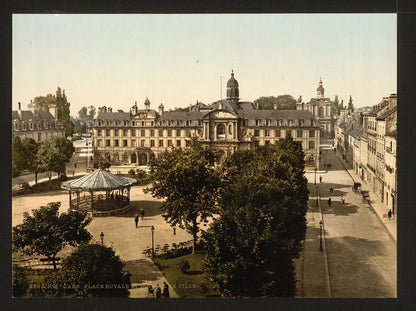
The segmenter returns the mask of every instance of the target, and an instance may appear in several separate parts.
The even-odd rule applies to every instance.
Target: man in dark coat
[[[165,281],[164,283],[163,294],[164,298],[169,298],[169,287],[167,283]]]

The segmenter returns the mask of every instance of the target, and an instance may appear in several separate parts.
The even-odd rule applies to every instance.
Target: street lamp
[[[319,187],[320,186],[316,185],[316,207],[318,207],[319,192]]]
[[[317,168],[316,166],[314,170],[315,174],[314,185],[316,185],[316,178]]]
[[[154,258],[154,231],[155,229],[153,225],[151,226],[152,240],[152,258]]]
[[[103,246],[104,234],[102,231],[100,235],[101,242],[101,246]]]
[[[322,248],[322,236],[323,226],[323,222],[321,219],[319,223],[320,227],[320,251],[324,250]]]

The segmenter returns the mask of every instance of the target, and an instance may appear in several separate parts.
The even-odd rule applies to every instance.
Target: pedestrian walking
[[[134,218],[136,229],[138,227],[139,217],[138,213],[137,215],[136,213]]]
[[[140,211],[141,218],[143,221],[144,216],[144,212],[145,213],[142,207]]]
[[[393,210],[389,209],[388,214],[389,221],[391,219],[392,215],[392,211]]]
[[[331,206],[331,198],[329,198],[328,201],[328,206]]]
[[[334,188],[330,187],[330,193],[333,194],[333,189]]]
[[[155,290],[156,292],[156,298],[161,298],[161,288],[160,288],[158,283]]]
[[[319,178],[321,184],[322,181],[322,176],[320,174]]]
[[[344,200],[343,196],[341,196],[341,203],[344,204],[345,202],[345,198]]]
[[[164,283],[163,294],[164,298],[169,298],[169,287],[167,283],[165,281]]]

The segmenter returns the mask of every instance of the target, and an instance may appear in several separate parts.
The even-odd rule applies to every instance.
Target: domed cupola
[[[146,96],[146,99],[144,103],[145,107],[145,109],[149,110],[150,108],[150,102],[148,98]]]
[[[238,102],[239,98],[239,88],[238,81],[234,78],[234,74],[232,69],[231,78],[228,80],[227,85],[227,95],[226,99],[231,101],[234,102]]]
[[[321,79],[320,77],[319,85],[317,89],[317,97],[320,98],[324,98],[324,88],[323,88]]]

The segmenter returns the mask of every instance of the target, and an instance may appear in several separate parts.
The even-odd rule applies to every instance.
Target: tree
[[[51,94],[47,94],[46,96],[41,96],[35,97],[33,102],[38,110],[50,111],[49,110],[49,106],[52,104],[56,104],[56,98],[55,96]]]
[[[95,115],[96,111],[95,107],[91,105],[92,106],[87,107],[89,108],[87,117],[89,120],[93,120]]]
[[[13,297],[20,297],[24,295],[27,291],[29,287],[29,284],[26,275],[25,270],[26,269],[17,265],[13,265],[12,270],[12,289]]]
[[[87,107],[83,107],[79,110],[78,115],[80,119],[87,119],[87,115],[88,115],[87,111]]]
[[[42,170],[37,154],[39,148],[39,144],[35,140],[31,138],[24,138],[22,139],[18,136],[14,136],[12,140],[12,160],[13,176],[17,176],[21,171],[25,170],[29,170],[35,174],[35,182],[37,185],[37,177],[38,173]]]
[[[276,97],[273,96],[261,97],[255,100],[254,103],[258,105],[258,109],[265,109],[270,110],[274,109],[274,105],[277,104],[277,109],[282,110],[295,110],[296,108],[296,100],[290,95],[280,95]]]
[[[21,139],[19,136],[13,136],[12,141],[12,172],[14,177],[19,175],[21,172],[25,167],[25,159],[24,155],[23,146]]]
[[[65,137],[52,137],[47,140],[42,142],[39,149],[37,154],[40,161],[40,166],[45,170],[52,172],[56,172],[60,175],[65,174],[65,168],[66,164],[70,159],[74,151],[73,143]],[[51,176],[48,177],[51,178]]]
[[[306,216],[308,198],[307,181],[304,175],[304,156],[301,144],[287,137],[273,145],[236,153],[225,161],[223,185],[220,195],[220,216],[202,236],[207,254],[203,263],[207,273],[225,295],[232,296],[283,296],[287,297],[295,295],[296,285],[293,260],[299,256],[306,230]]]
[[[49,110],[49,106],[52,104],[57,105],[58,113],[58,117],[57,115],[58,120],[62,121],[64,125],[66,130],[65,132],[66,136],[71,136],[73,133],[73,128],[74,126],[70,120],[70,104],[67,100],[65,93],[65,90],[61,91],[61,88],[58,86],[55,96],[51,94],[47,94],[46,96],[41,96],[35,97],[34,102],[37,109],[42,110]]]
[[[23,223],[12,228],[12,243],[14,251],[21,250],[28,255],[36,254],[46,256],[53,264],[54,270],[56,270],[56,254],[67,245],[76,246],[82,243],[88,242],[92,237],[90,233],[85,229],[91,221],[86,212],[82,213],[70,210],[70,212],[58,214],[61,202],[51,202],[46,206],[42,206],[36,210],[32,210],[32,217],[26,211],[23,216],[24,218]]]
[[[153,197],[166,199],[162,202],[161,209],[165,212],[164,216],[165,220],[173,226],[176,225],[187,230],[194,238],[193,252],[195,252],[195,247],[199,230],[199,222],[207,222],[207,218],[211,216],[216,210],[215,205],[220,183],[219,175],[213,167],[215,159],[215,155],[213,151],[209,149],[204,149],[195,137],[191,143],[191,148],[187,149],[175,148],[171,151],[165,152],[150,165],[150,177],[152,184],[145,191],[151,193]]]
[[[354,112],[354,109],[353,102],[351,94],[350,96],[347,109],[350,110],[352,111],[350,112]]]
[[[124,270],[125,263],[117,256],[112,248],[107,247],[96,244],[85,244],[78,247],[73,253],[63,260],[62,265],[62,269],[56,274],[45,281],[47,286],[49,295],[61,297],[128,297],[129,293],[127,288],[131,288],[130,278],[130,274]]]
[[[341,110],[339,101],[338,96],[338,95],[335,95],[334,104],[335,107],[337,111],[338,116],[340,113],[340,108]]]
[[[56,93],[56,102],[58,110],[58,119],[62,121],[64,124],[66,131],[65,129],[65,134],[68,138],[68,136],[72,136],[74,126],[70,119],[70,104],[67,100],[67,98],[65,94],[65,90],[64,89],[61,93],[61,89],[62,88],[58,87]]]

